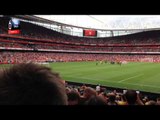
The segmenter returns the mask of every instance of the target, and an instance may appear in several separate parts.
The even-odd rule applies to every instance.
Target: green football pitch
[[[104,86],[119,88],[126,89],[130,89],[143,91],[155,93],[160,93],[160,63],[132,63],[122,64],[121,66],[116,64],[113,65],[106,63],[96,65],[96,62],[62,62],[52,63],[46,66],[52,67],[51,68],[56,72],[60,73],[60,75],[64,80],[79,83],[99,84],[100,84]]]
[[[80,83],[99,84],[110,87],[114,87],[118,88],[127,89],[139,90],[143,91],[156,93],[160,93],[160,63],[132,63],[122,64],[121,66],[116,64],[112,65],[113,64],[102,64],[96,65],[96,62],[69,62],[67,63],[54,63],[50,64],[50,67],[55,71],[59,72],[61,76],[64,80],[69,81]]]

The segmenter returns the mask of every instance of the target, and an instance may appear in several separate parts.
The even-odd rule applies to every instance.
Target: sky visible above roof
[[[63,23],[77,26],[90,28],[105,29],[138,29],[155,28],[160,28],[160,15],[34,15],[36,16],[44,18],[55,21]]]

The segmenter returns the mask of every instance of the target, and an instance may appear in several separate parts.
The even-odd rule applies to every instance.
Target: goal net
[[[139,61],[144,62],[154,62],[153,58],[143,58]]]

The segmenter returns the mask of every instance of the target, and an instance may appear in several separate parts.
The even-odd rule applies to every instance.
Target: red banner
[[[20,34],[20,30],[8,30],[8,34]]]
[[[97,36],[97,31],[95,30],[83,30],[83,35],[86,36]]]

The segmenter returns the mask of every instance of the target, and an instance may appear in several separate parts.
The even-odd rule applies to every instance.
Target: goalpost
[[[139,61],[144,62],[154,62],[154,59],[150,57],[151,58],[143,58]]]
[[[47,62],[35,62],[35,64],[44,65],[48,67],[50,67],[50,64]]]

